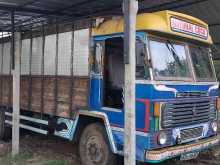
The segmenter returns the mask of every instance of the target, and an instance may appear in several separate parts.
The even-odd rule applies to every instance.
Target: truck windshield
[[[151,55],[152,59],[153,70],[154,78],[157,80],[185,80],[187,81],[192,80],[192,75],[189,68],[190,68],[188,64],[189,64],[188,59],[186,53],[185,45],[169,41],[168,39],[167,41],[157,40],[151,39],[149,42]]]
[[[213,71],[213,69],[210,57],[209,48],[206,47],[192,46],[190,44],[189,48],[193,64],[197,80],[200,81],[215,81],[215,77]]]

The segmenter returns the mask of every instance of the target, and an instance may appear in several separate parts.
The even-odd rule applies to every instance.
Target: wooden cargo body
[[[22,76],[21,79],[21,109],[31,111],[52,115],[68,118],[72,116],[79,109],[83,109],[87,108],[88,98],[88,78],[84,77],[74,77],[74,80],[70,77],[57,77],[51,76],[47,77],[35,76],[36,77],[30,76]],[[12,107],[12,89],[12,80],[11,82],[12,77],[8,76],[1,76],[0,85],[1,83],[1,106]]]
[[[20,106],[22,110],[30,111],[67,118],[72,118],[78,109],[86,109],[88,105],[89,83],[88,69],[89,41],[89,31],[87,30],[75,32],[69,31],[68,32],[45,35],[43,40],[43,36],[39,36],[31,38],[25,38],[22,40],[21,65],[21,87]],[[12,107],[12,76],[10,52],[10,43],[8,40],[5,42],[0,42],[0,106],[9,108]]]
[[[88,88],[88,78],[76,77],[72,81],[71,77],[57,77],[57,88],[56,85],[56,77],[43,77],[37,76],[33,77],[29,76],[22,76],[21,79],[21,109],[35,112],[58,116],[61,117],[69,118],[74,115],[75,112],[79,109],[83,109],[87,108]],[[1,76],[1,106],[8,107],[12,107],[12,89],[12,83],[11,78],[13,77],[7,76]],[[32,83],[29,82],[32,81]]]

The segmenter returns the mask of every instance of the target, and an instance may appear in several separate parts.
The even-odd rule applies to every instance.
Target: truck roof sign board
[[[195,36],[203,39],[207,39],[208,37],[208,29],[204,27],[188,22],[184,20],[173,17],[170,18],[171,26],[171,30],[176,32],[180,32],[186,34]]]

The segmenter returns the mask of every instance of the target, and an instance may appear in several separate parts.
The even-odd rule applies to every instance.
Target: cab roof
[[[137,22],[136,27],[137,31],[150,31],[168,34],[180,37],[187,39],[199,41],[204,42],[202,43],[212,44],[212,39],[209,33],[208,26],[208,24],[197,18],[184,14],[167,10],[158,12],[150,13],[146,13],[138,14],[137,17]],[[95,28],[93,28],[93,36],[108,35],[110,35],[118,33],[122,33],[124,30],[124,21],[123,17],[116,17],[105,21]],[[171,18],[173,18],[187,23],[194,26],[199,27],[206,29],[207,33],[207,37],[203,37],[196,35],[192,33],[185,33],[183,29],[183,31],[177,30],[173,30],[171,26]]]

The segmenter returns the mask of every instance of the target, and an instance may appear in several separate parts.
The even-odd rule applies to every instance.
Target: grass
[[[7,154],[3,157],[0,158],[0,165],[26,165],[26,164],[30,165],[31,164],[27,161],[30,160],[34,157],[33,156],[31,153],[23,153],[18,155],[17,155],[13,157],[12,158],[11,154]],[[36,164],[39,165],[70,165],[64,160],[41,160],[39,159]],[[34,162],[33,164],[35,164]]]
[[[4,156],[6,157],[2,157],[0,160],[0,165],[25,165],[25,163],[28,159],[32,158],[32,154],[28,153],[23,153],[18,155],[17,155],[13,157],[12,158],[11,154],[8,154]]]
[[[68,163],[64,160],[49,160],[45,162],[41,165],[68,165]]]

